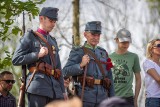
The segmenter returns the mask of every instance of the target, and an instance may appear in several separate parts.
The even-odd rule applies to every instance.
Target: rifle
[[[18,101],[18,107],[25,107],[25,94],[26,80],[26,65],[22,65],[22,77],[20,78],[21,82],[20,93]],[[25,15],[23,11],[23,22],[22,31],[24,36],[25,30],[25,16],[24,18]]]

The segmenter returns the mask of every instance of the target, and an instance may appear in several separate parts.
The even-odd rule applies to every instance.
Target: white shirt
[[[160,66],[158,65],[154,62],[152,60],[146,59],[143,64],[143,68],[145,72],[145,81],[146,93],[146,97],[149,98],[149,97],[156,98],[160,98],[160,85],[156,82],[154,78],[153,78],[147,73],[149,69],[154,68],[160,76]]]

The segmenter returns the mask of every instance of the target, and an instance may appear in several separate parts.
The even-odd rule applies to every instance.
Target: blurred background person
[[[119,97],[112,97],[108,99],[106,99],[100,103],[99,107],[133,107],[133,106],[129,104],[126,100]]]
[[[0,73],[0,107],[16,107],[16,100],[14,96],[9,92],[12,88],[12,87],[15,82],[14,77],[12,73],[8,71],[4,71]]]
[[[82,102],[78,97],[74,97],[68,100],[63,101],[65,100],[63,100],[55,101],[51,102],[44,107],[82,107]]]

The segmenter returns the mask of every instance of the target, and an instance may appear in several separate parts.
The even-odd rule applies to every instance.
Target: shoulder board
[[[106,51],[104,48],[97,46],[97,48],[103,51]]]

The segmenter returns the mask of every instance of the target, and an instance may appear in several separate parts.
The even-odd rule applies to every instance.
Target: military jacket
[[[29,68],[36,65],[36,62],[40,60],[49,63],[47,64],[51,64],[51,62],[49,54],[45,56],[42,58],[38,59],[38,54],[40,50],[40,46],[44,46],[47,47],[44,42],[39,39],[38,36],[34,35],[32,31],[28,31],[20,40],[20,42],[17,47],[14,53],[12,60],[13,65],[27,65],[27,68]],[[47,76],[46,74],[39,72],[37,72],[34,77],[27,91],[29,93],[45,96],[47,96],[51,98],[63,98],[63,93],[65,93],[63,78],[62,75],[60,79],[61,80],[57,80],[52,76]],[[55,48],[55,56],[56,68],[61,70],[61,65],[59,56],[58,51],[59,51],[56,40],[52,37],[49,35],[43,35],[52,46],[53,47]],[[33,73],[29,72],[27,78],[27,84],[28,84],[30,77],[31,79],[32,74]]]
[[[94,85],[94,87],[92,88],[85,86],[84,93],[84,95],[83,100],[87,102],[95,103],[99,103],[106,98],[113,96],[114,96],[114,89],[113,84],[112,71],[110,70],[108,71],[105,64],[101,65],[103,66],[105,73],[105,77],[109,78],[110,79],[112,84],[109,90],[109,92],[101,85]],[[73,47],[73,48],[70,53],[68,61],[64,67],[62,71],[65,76],[71,76],[75,77],[83,74],[84,72],[84,70],[80,68],[80,64],[84,55],[84,51],[83,51],[82,47],[76,48]],[[90,59],[90,61],[87,67],[87,76],[90,76],[95,78],[96,79],[102,79],[103,77],[101,72],[93,57],[89,55]],[[100,61],[106,62],[108,58],[108,56],[106,50],[100,47],[95,48],[97,49],[90,49],[97,57]],[[81,84],[80,84],[76,86],[78,92],[78,96],[81,96],[82,86]]]

